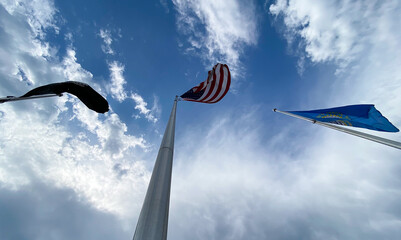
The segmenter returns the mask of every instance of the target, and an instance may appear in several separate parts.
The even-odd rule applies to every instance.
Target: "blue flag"
[[[362,105],[352,105],[334,108],[314,110],[308,111],[287,111],[290,113],[311,119],[318,121],[348,126],[363,128],[380,131],[389,132],[396,132],[400,131],[371,104],[364,104]]]

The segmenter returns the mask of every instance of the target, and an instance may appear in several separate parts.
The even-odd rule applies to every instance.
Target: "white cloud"
[[[45,35],[45,30],[50,28],[58,32],[58,28],[56,25],[54,17],[56,13],[56,9],[53,1],[49,0],[2,0],[1,3],[8,13],[14,16],[23,15],[26,19],[26,21],[29,25],[34,36],[42,39]]]
[[[283,16],[287,37],[293,39],[301,37],[303,44],[303,50],[312,62],[321,63],[331,62],[337,66],[338,79],[331,85],[332,91],[340,94],[334,94],[326,99],[333,103],[337,102],[345,105],[344,102],[358,103],[368,102],[377,104],[379,109],[395,123],[401,124],[400,120],[401,112],[394,107],[396,103],[401,101],[401,97],[397,92],[401,91],[400,81],[401,77],[401,71],[398,67],[401,63],[401,57],[397,50],[401,48],[401,33],[397,23],[401,16],[401,7],[398,1],[390,0],[377,2],[365,1],[339,1],[329,0],[314,2],[308,0],[286,1],[279,0],[270,6],[271,14],[278,16]]]
[[[0,105],[0,128],[2,132],[0,158],[0,184],[2,189],[12,189],[16,191],[28,186],[34,186],[34,181],[44,182],[54,186],[72,189],[82,202],[88,202],[97,209],[130,218],[139,213],[141,198],[144,193],[149,177],[145,162],[150,147],[141,134],[137,136],[130,134],[126,125],[117,114],[110,112],[105,115],[100,115],[89,110],[76,98],[67,94],[59,98],[51,98],[26,102],[7,103]],[[52,2],[45,1],[30,3],[9,1],[0,3],[0,26],[1,30],[0,45],[0,75],[2,82],[1,95],[20,95],[35,87],[49,83],[71,80],[87,82],[100,92],[102,88],[92,81],[92,74],[81,66],[73,46],[69,46],[65,55],[59,60],[57,49],[41,38],[48,28],[58,28],[47,16],[53,16],[56,12]],[[122,76],[124,67],[116,62],[111,64],[112,89],[115,96],[123,98],[123,90],[119,89],[126,82]],[[32,19],[39,19],[32,25],[27,23]],[[24,7],[32,7],[32,9],[20,10]]]
[[[59,186],[71,188],[96,208],[126,217],[134,208],[137,212],[140,204],[133,206],[130,201],[124,202],[127,196],[134,199],[145,191],[149,175],[144,163],[144,157],[149,146],[142,137],[137,137],[127,134],[127,127],[116,114],[110,113],[104,117],[89,110],[75,98],[71,100],[74,106],[74,113],[68,122],[69,112],[56,112],[49,110],[22,111],[16,112],[11,105],[5,105],[2,109],[4,113],[0,122],[0,128],[4,137],[0,143],[4,150],[0,155],[0,180],[3,186],[16,189],[31,183],[33,175],[43,182],[50,182]],[[48,116],[44,111],[54,112]],[[116,170],[115,165],[121,166]],[[134,185],[136,190],[132,191]],[[82,127],[78,127],[80,123]]]
[[[42,83],[48,81],[45,79],[53,77],[44,70],[47,60],[51,58],[50,56],[55,50],[46,42],[38,38],[45,35],[45,31],[55,27],[51,21],[53,14],[52,10],[55,11],[52,5],[47,5],[45,0],[42,7],[37,1],[18,2],[19,4],[13,2],[3,2],[0,6],[0,26],[2,30],[2,42],[0,50],[0,73],[2,79],[23,81],[15,84],[9,84],[8,81],[4,81],[0,90],[1,93],[8,95],[18,94],[22,90],[27,89],[27,85]],[[30,15],[30,19],[35,19],[35,26],[26,23],[33,20],[28,20],[26,15]],[[30,9],[31,4],[38,8]]]
[[[400,234],[400,217],[398,200],[401,193],[398,178],[398,171],[401,167],[399,151],[329,130],[322,129],[315,125],[307,125],[309,131],[317,131],[313,135],[303,136],[297,140],[288,136],[273,144],[265,141],[263,135],[266,127],[261,120],[257,109],[237,107],[231,114],[223,114],[207,124],[198,123],[184,130],[185,134],[177,138],[171,200],[169,237],[176,239],[310,239],[351,239],[356,236],[366,239],[391,238]],[[296,144],[299,150],[285,148],[289,144]],[[290,135],[298,129],[288,125]]]
[[[399,198],[401,193],[399,189],[400,182],[395,175],[400,168],[400,151],[330,130],[318,129],[305,123],[305,128],[319,131],[303,141],[290,141],[306,148],[303,152],[284,161],[283,176],[277,178],[281,182],[276,190],[271,190],[275,184],[269,184],[269,191],[276,192],[275,198],[283,202],[284,206],[267,203],[280,211],[280,217],[273,224],[281,229],[291,228],[295,233],[306,234],[308,239],[350,239],[354,238],[375,239],[384,238],[393,239],[400,234]],[[397,126],[401,126],[401,111],[396,107],[401,101],[399,93],[401,89],[401,58],[398,52],[401,47],[401,33],[398,24],[401,14],[401,5],[396,1],[310,1],[306,0],[290,1],[278,1],[269,7],[272,14],[277,16],[276,21],[284,20],[285,35],[291,44],[301,46],[300,50],[314,63],[332,63],[340,70],[335,77],[329,72],[319,75],[320,81],[327,81],[325,90],[317,89],[309,92],[311,101],[307,102],[308,108],[326,107],[360,103],[372,103]],[[372,133],[400,141],[400,134]],[[286,144],[290,138],[286,136],[278,145]],[[335,232],[326,226],[335,226],[342,232]],[[297,38],[301,39],[302,44],[298,45]],[[293,224],[287,227],[288,220]],[[289,210],[287,206],[296,206]],[[334,77],[335,81],[327,82]],[[306,230],[301,226],[309,226]],[[266,227],[272,223],[266,222]]]
[[[100,212],[96,209],[83,202],[75,192],[67,188],[58,188],[40,181],[37,181],[31,185],[23,187],[17,191],[10,190],[0,185],[0,205],[2,209],[2,216],[0,219],[0,231],[2,235],[2,239],[29,239],[36,240],[54,238],[61,240],[87,238],[93,238],[98,240],[115,238],[126,239],[132,237],[132,232],[124,229],[117,217],[109,213]],[[98,226],[102,226],[101,230]]]
[[[114,62],[108,63],[110,72],[111,83],[108,85],[108,89],[111,94],[113,98],[122,103],[128,96],[126,91],[123,86],[127,83],[125,79],[123,73],[124,75],[125,66],[121,63],[117,61],[112,61]],[[130,98],[134,100],[135,104],[136,104],[135,109],[139,110],[140,114],[144,115],[146,119],[155,124],[158,120],[152,112],[159,111],[156,105],[157,101],[155,99],[155,106],[154,104],[155,111],[147,108],[147,102],[144,101],[143,97],[136,93],[132,93]],[[102,46],[102,49],[106,52],[104,53],[112,54],[114,53],[110,46],[112,42],[111,35],[110,31],[101,29],[100,31],[100,35],[103,39],[107,47]],[[140,118],[140,116],[136,114],[135,118]]]
[[[105,44],[101,46],[102,50],[104,53],[114,55],[114,51],[111,47],[111,45],[113,41],[112,36],[110,30],[108,30],[100,29],[99,36],[103,39],[104,43]]]
[[[159,103],[159,99],[155,94],[153,97],[153,105],[151,109],[151,112],[155,115],[158,119],[159,117],[160,116],[162,111],[161,106]]]
[[[160,0],[160,3],[164,9],[166,13],[169,13],[169,9],[168,5],[167,0]]]
[[[97,137],[101,144],[102,149],[120,155],[130,147],[135,147],[137,146],[141,148],[146,149],[147,145],[145,141],[142,137],[137,137],[126,135],[127,130],[127,126],[120,120],[117,114],[113,113],[108,114],[106,118],[102,120],[99,119],[99,115],[82,104],[74,104],[74,117],[78,119],[90,132],[95,133]]]
[[[70,47],[67,50],[66,56],[64,57],[61,65],[56,65],[53,69],[62,73],[67,80],[72,81],[78,81],[83,82],[90,83],[93,76],[90,72],[82,68],[82,67],[77,61],[76,54],[75,50]]]
[[[124,101],[127,97],[127,93],[125,91],[124,86],[126,83],[125,79],[123,75],[124,71],[124,65],[116,61],[112,61],[114,62],[109,63],[109,67],[110,73],[111,83],[108,85],[110,93],[111,93],[112,97],[120,102]]]
[[[178,13],[177,20],[178,29],[187,36],[190,47],[186,49],[189,52],[201,52],[201,56],[208,64],[214,64],[219,61],[227,63],[233,71],[234,75],[239,74],[240,62],[240,57],[245,46],[257,44],[257,27],[255,9],[253,2],[243,2],[234,0],[226,1],[220,1],[206,0],[202,1],[180,0],[174,0],[173,2]]]
[[[54,110],[41,109],[34,105],[34,111],[15,111],[11,104],[2,106],[2,114],[0,125],[4,137],[0,142],[3,150],[0,156],[0,180],[3,186],[15,189],[31,184],[33,175],[42,181],[73,189],[86,201],[90,202],[96,208],[123,216],[129,216],[134,209],[137,213],[140,206],[140,197],[146,189],[146,184],[149,178],[149,173],[145,166],[144,159],[149,146],[142,137],[137,137],[127,134],[127,127],[116,114],[110,113],[104,118],[89,110],[80,102],[76,98],[71,98],[74,108],[74,113],[68,122],[68,112],[58,112]],[[134,205],[126,197],[134,199],[138,197],[138,204]],[[46,114],[46,110],[52,114]],[[80,123],[82,127],[78,127]]]
[[[133,99],[136,104],[135,109],[139,110],[140,113],[145,116],[146,119],[154,123],[156,123],[158,120],[152,113],[156,111],[157,112],[159,108],[157,105],[157,101],[155,97],[155,104],[152,110],[147,108],[147,104],[148,105],[140,95],[136,93],[132,93],[131,95],[131,99]]]
[[[344,66],[355,60],[360,58],[361,53],[368,50],[367,45],[383,37],[378,35],[380,19],[386,18],[385,13],[394,11],[398,5],[397,1],[382,1],[378,3],[374,1],[360,1],[332,0],[321,1],[299,0],[290,1],[284,0],[278,0],[270,6],[270,13],[277,17],[282,16],[285,24],[287,39],[290,43],[294,41],[295,37],[299,37],[303,39],[304,47],[308,57],[314,62],[333,61]]]

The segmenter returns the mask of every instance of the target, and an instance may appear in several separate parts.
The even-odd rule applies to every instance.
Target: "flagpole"
[[[372,141],[386,145],[392,147],[399,149],[401,149],[401,143],[399,142],[384,138],[369,134],[338,126],[323,122],[318,121],[294,114],[284,111],[280,111],[275,108],[273,111],[304,120],[329,128],[339,131],[343,132],[356,136]]]
[[[16,101],[27,100],[41,98],[45,98],[58,96],[60,97],[64,94],[46,94],[42,95],[35,96],[23,97],[19,97],[9,96],[4,98],[0,98],[0,104],[5,102]]]
[[[134,240],[166,240],[167,236],[168,222],[171,181],[174,144],[175,126],[176,112],[178,97],[175,97],[174,104],[170,116],[160,147],[156,161],[153,170],[151,178],[137,224],[133,239]]]

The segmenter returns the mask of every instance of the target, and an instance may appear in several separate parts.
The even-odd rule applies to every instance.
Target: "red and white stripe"
[[[215,103],[221,100],[225,95],[228,91],[231,83],[231,78],[229,69],[227,65],[218,63],[214,66],[212,71],[209,71],[208,78],[207,80],[203,82],[199,85],[192,89],[195,93],[205,88],[205,91],[201,97],[193,101],[208,103]]]

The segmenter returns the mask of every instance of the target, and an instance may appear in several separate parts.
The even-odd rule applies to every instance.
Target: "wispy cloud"
[[[124,101],[127,97],[127,94],[124,88],[124,86],[126,83],[125,79],[123,75],[125,67],[124,65],[117,61],[112,61],[114,62],[109,63],[110,78],[111,82],[108,86],[112,97],[120,102]]]
[[[367,46],[373,40],[377,40],[384,37],[376,36],[379,25],[380,19],[383,19],[382,12],[397,6],[396,1],[382,1],[379,5],[371,1],[321,1],[317,2],[308,0],[291,1],[283,0],[277,0],[274,4],[270,5],[270,13],[275,16],[283,18],[286,29],[286,36],[289,43],[293,43],[296,37],[300,37],[303,41],[301,47],[304,48],[307,56],[311,61],[316,62],[332,61],[345,66],[361,56],[359,54],[367,50]]]
[[[240,62],[241,55],[244,47],[256,44],[258,35],[257,30],[257,22],[255,8],[252,1],[243,2],[235,0],[225,1],[221,1],[205,0],[201,1],[179,0],[173,0],[177,14],[177,25],[179,30],[186,36],[189,47],[185,46],[185,51],[191,53],[196,54],[200,53],[200,56],[206,61],[208,65],[214,64],[219,61],[228,63],[231,67],[234,75],[239,74]]]
[[[114,51],[111,47],[112,41],[113,43],[112,35],[110,31],[111,30],[104,29],[100,29],[99,35],[103,40],[104,44],[101,47],[103,52],[107,54],[114,55]]]
[[[117,61],[113,61],[108,63],[110,74],[110,82],[108,85],[108,90],[113,98],[120,102],[122,102],[128,98],[128,95],[125,86],[127,83],[124,76],[125,65]],[[139,110],[139,113],[144,116],[149,121],[154,123],[158,121],[157,117],[154,115],[152,110],[147,107],[148,104],[145,101],[142,96],[137,93],[132,93],[130,97],[135,103],[135,109]],[[104,30],[100,30],[100,36],[104,39],[105,43],[108,47],[106,50],[109,49],[111,51],[110,45],[112,41],[110,31]],[[136,117],[140,117],[137,114]]]
[[[152,110],[147,108],[147,104],[148,105],[141,96],[135,93],[132,93],[131,95],[131,99],[133,99],[135,103],[136,104],[135,109],[139,110],[140,114],[144,115],[146,119],[154,123],[158,121],[158,119],[153,115]],[[156,105],[156,100],[155,103]],[[155,110],[157,110],[156,108]]]
[[[81,64],[77,63],[76,52],[74,49],[70,47],[67,50],[66,56],[64,57],[61,65],[54,67],[54,69],[59,71],[62,72],[66,79],[72,81],[81,81],[89,83],[91,80],[93,76],[90,72],[82,68]]]
[[[114,99],[120,102],[122,102],[127,99],[128,95],[124,87],[127,83],[125,79],[124,74],[125,66],[121,63],[117,61],[113,61],[109,63],[108,62],[111,82],[108,86],[109,91]],[[130,98],[134,100],[135,104],[136,104],[135,109],[139,110],[140,114],[144,115],[146,119],[147,119],[151,122],[157,122],[158,119],[152,114],[151,110],[147,108],[147,104],[144,100],[142,96],[137,93],[132,93]],[[114,51],[111,48],[111,44],[113,40],[112,40],[110,31],[101,29],[99,35],[104,41],[104,45],[102,45],[102,49],[105,53],[113,55]]]
[[[160,0],[160,3],[164,9],[166,13],[169,13],[171,11],[169,9],[167,0]]]

